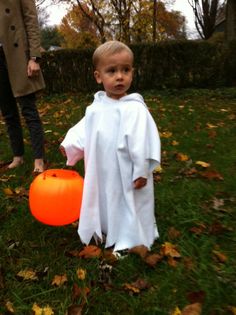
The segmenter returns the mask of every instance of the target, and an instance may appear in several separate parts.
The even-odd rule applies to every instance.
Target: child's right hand
[[[62,154],[62,155],[66,157],[66,153],[65,149],[61,144],[59,148],[59,149]]]

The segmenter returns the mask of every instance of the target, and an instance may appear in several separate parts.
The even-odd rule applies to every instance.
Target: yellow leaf
[[[175,140],[174,140],[171,142],[172,146],[178,146],[179,144],[179,142]]]
[[[4,191],[5,195],[10,196],[14,194],[13,190],[10,188],[5,188]]]
[[[140,293],[140,289],[136,287],[131,284],[125,283],[123,286],[125,290],[130,291],[137,294],[138,293]]]
[[[79,280],[84,280],[86,276],[86,270],[82,269],[83,268],[78,268],[77,271],[77,275]]]
[[[13,308],[13,303],[9,301],[7,301],[5,305],[7,309],[10,313],[15,313],[14,306]]]
[[[33,312],[34,310],[34,315],[42,315],[42,308],[40,308],[35,302],[32,307]]]
[[[181,153],[177,153],[176,156],[176,160],[181,161],[185,161],[189,160],[189,159],[188,155]]]
[[[23,278],[23,280],[38,280],[38,276],[37,276],[36,272],[31,269],[24,269],[26,270],[22,270],[16,274],[20,277]]]
[[[34,311],[34,315],[53,315],[54,313],[54,312],[51,307],[47,306],[42,308],[40,307],[35,303],[34,302],[32,309]]]
[[[165,138],[170,138],[172,136],[172,132],[166,131],[160,133],[160,137]]]
[[[163,171],[162,167],[159,165],[154,169],[154,171],[152,172],[157,173],[162,173]]]
[[[56,275],[53,280],[51,284],[54,285],[58,286],[62,286],[66,281],[67,283],[67,275],[65,274],[63,275]]]
[[[209,163],[202,161],[197,161],[195,164],[199,165],[205,168],[206,168],[210,166],[210,163]]]
[[[207,128],[211,129],[219,127],[210,123],[205,124],[207,125]]]
[[[236,315],[236,307],[234,306],[230,306],[229,308],[233,315]]]
[[[177,306],[175,309],[171,314],[172,315],[181,315],[181,312],[179,308]]]

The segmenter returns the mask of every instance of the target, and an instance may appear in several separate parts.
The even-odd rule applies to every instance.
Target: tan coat
[[[7,64],[10,81],[13,93],[15,97],[22,96],[44,89],[45,85],[41,71],[38,76],[30,78],[27,75],[27,65],[30,57],[41,57],[40,48],[40,37],[36,9],[34,0],[0,0],[0,42],[3,46]]]

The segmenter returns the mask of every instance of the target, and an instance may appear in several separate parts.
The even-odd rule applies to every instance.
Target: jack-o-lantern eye
[[[30,185],[29,194],[29,205],[32,215],[39,221],[48,225],[59,226],[69,224],[79,219],[82,199],[83,187],[83,179],[76,171],[60,169],[50,169],[52,170],[47,170],[37,176]]]

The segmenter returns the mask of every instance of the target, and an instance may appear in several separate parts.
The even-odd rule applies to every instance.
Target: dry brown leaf
[[[67,283],[67,275],[65,274],[63,275],[55,275],[53,279],[51,284],[54,285],[58,286],[62,286],[66,281]]]
[[[8,301],[7,301],[5,305],[6,309],[11,313],[15,313],[15,310],[12,302]]]
[[[73,305],[69,306],[69,307],[67,311],[67,314],[65,315],[82,315],[82,313],[83,307],[79,305]]]
[[[218,172],[214,170],[207,170],[209,171],[199,172],[199,173],[202,177],[210,180],[224,180],[223,176]]]
[[[10,188],[8,187],[3,189],[5,195],[10,196],[14,195],[14,191]]]
[[[224,263],[228,260],[228,257],[224,254],[216,250],[213,250],[213,253],[218,260],[219,262]]]
[[[115,255],[114,254],[112,250],[104,250],[103,254],[103,258],[105,261],[111,265],[117,262],[118,261],[118,257]]]
[[[97,258],[101,256],[101,249],[94,245],[87,245],[89,246],[85,246],[83,250],[80,251],[79,256],[79,257],[86,258],[93,258],[97,257]]]
[[[169,266],[174,267],[178,266],[177,265],[177,261],[172,257],[168,257],[167,263],[168,261]]]
[[[154,267],[155,267],[157,263],[161,261],[163,258],[163,256],[159,254],[151,254],[144,258],[145,264],[146,262],[149,266]]]
[[[164,242],[166,243],[162,244],[161,249],[161,254],[164,256],[169,256],[173,258],[180,258],[181,256],[179,252],[177,251],[176,246],[168,242]]]
[[[72,295],[72,300],[75,301],[77,299],[82,297],[83,299],[82,303],[83,305],[86,300],[87,296],[90,292],[90,289],[87,287],[81,287],[83,288],[79,287],[76,283],[73,284]]]
[[[145,258],[147,256],[148,252],[149,251],[147,247],[143,245],[138,246],[134,247],[129,250],[129,253],[137,254],[138,255],[142,258]]]
[[[200,303],[193,303],[195,304],[188,305],[182,310],[181,315],[200,315],[202,311],[202,304]]]
[[[198,226],[193,227],[189,229],[191,233],[192,232],[194,234],[199,235],[205,232],[206,230],[206,225],[203,223],[199,223]]]
[[[187,298],[190,303],[203,303],[206,295],[204,291],[200,290],[201,291],[190,292],[187,294]]]
[[[183,261],[186,269],[191,270],[193,270],[195,268],[195,264],[192,257],[184,257]]]
[[[168,230],[168,234],[169,238],[174,239],[178,238],[181,234],[180,230],[179,232],[175,227],[170,227]]]

